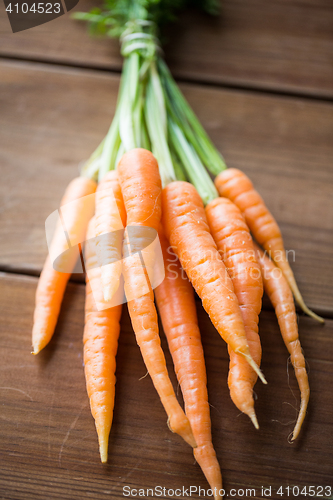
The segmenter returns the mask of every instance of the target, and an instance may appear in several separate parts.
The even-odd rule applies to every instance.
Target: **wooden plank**
[[[0,278],[0,350],[2,362],[0,372],[0,490],[1,498],[32,500],[42,498],[70,500],[92,497],[97,500],[123,498],[123,487],[137,488],[153,488],[158,485],[170,489],[195,487],[208,488],[199,466],[195,464],[190,448],[168,430],[165,414],[146,371],[131,328],[126,308],[124,308],[117,363],[116,405],[110,440],[110,457],[107,466],[99,462],[97,438],[86,395],[82,359],[82,344],[84,285],[69,284],[54,338],[41,354],[34,358],[30,353],[32,316],[37,278],[1,274]],[[261,487],[272,487],[272,499],[279,499],[276,490],[281,486],[332,486],[333,457],[331,448],[333,397],[331,386],[333,371],[333,320],[323,327],[306,318],[301,318],[299,325],[302,342],[308,363],[311,394],[308,414],[299,442],[289,445],[287,438],[293,427],[299,395],[293,371],[287,362],[288,354],[280,336],[274,315],[270,312],[262,313],[260,323],[263,351],[262,368],[269,383],[267,387],[258,382],[255,389],[258,398],[256,408],[261,428],[257,432],[247,417],[239,413],[230,400],[226,383],[228,362],[226,348],[199,303],[198,312],[206,359],[214,445],[222,469],[225,489],[254,488],[257,494],[251,498],[262,499]],[[177,386],[163,333],[162,343],[172,383]],[[192,498],[206,498],[201,494],[193,493]]]
[[[333,106],[324,103],[259,95],[250,93],[210,89],[192,85],[183,85],[183,90],[217,146],[224,154],[229,166],[242,169],[249,174],[281,226],[285,238],[286,248],[295,252],[289,256],[301,290],[310,306],[325,314],[333,314],[333,242],[332,223],[333,203],[332,197],[333,181],[332,159]],[[2,153],[2,182],[0,186],[2,205],[0,216],[0,269],[36,274],[40,272],[47,251],[44,233],[44,221],[57,208],[62,194],[69,180],[78,174],[78,164],[90,155],[108,129],[114,110],[119,77],[91,71],[62,69],[43,65],[3,63],[1,67],[2,79],[1,88],[0,145]]]
[[[1,93],[2,114],[0,119],[2,166],[4,181],[1,187],[2,211],[0,215],[5,237],[1,239],[3,246],[1,250],[1,265],[20,270],[39,273],[47,251],[44,225],[46,217],[56,209],[65,187],[71,179],[79,174],[79,164],[90,156],[108,130],[114,111],[119,81],[117,77],[74,70],[55,70],[50,66],[22,64],[2,64]]]
[[[257,0],[222,0],[221,5],[221,15],[217,20],[191,10],[182,16],[180,24],[170,28],[167,35],[166,56],[176,77],[223,84],[252,87],[333,97],[333,63],[333,35],[332,31],[333,15],[332,3],[328,0],[308,0],[304,2],[293,0],[288,2]],[[6,56],[120,70],[121,65],[118,40],[89,39],[84,25],[73,21],[66,15],[44,25],[12,35],[2,2],[0,8],[0,54]],[[76,10],[86,11],[97,4],[94,0],[81,0]]]

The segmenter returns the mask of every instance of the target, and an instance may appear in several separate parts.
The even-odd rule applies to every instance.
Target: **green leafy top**
[[[104,4],[102,8],[93,8],[89,13],[78,12],[74,13],[72,17],[79,20],[88,21],[90,33],[120,38],[129,28],[131,32],[136,31],[137,22],[140,21],[152,23],[149,30],[152,35],[157,36],[156,29],[162,27],[167,23],[176,20],[178,11],[188,6],[195,6],[212,15],[216,15],[219,10],[219,0],[104,0]],[[131,29],[131,25],[136,27]]]
[[[223,158],[212,143],[172,77],[163,59],[159,41],[159,30],[166,22],[174,20],[178,10],[188,5],[195,5],[214,13],[217,8],[216,0],[105,0],[104,10],[94,9],[89,13],[76,13],[74,18],[88,21],[90,32],[120,38],[121,50],[124,61],[116,111],[109,130],[101,143],[82,168],[81,175],[96,179],[102,180],[108,171],[117,167],[120,159],[125,152],[137,147],[142,147],[152,151],[158,161],[163,187],[177,179],[182,180],[187,179],[195,185],[205,205],[218,196],[216,189],[207,170],[216,175],[226,168]]]

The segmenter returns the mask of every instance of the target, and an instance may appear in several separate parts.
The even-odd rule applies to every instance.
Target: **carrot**
[[[215,500],[221,499],[219,492],[222,488],[222,479],[220,469],[212,442],[210,413],[206,383],[207,378],[203,351],[198,323],[193,289],[180,265],[179,261],[171,249],[160,225],[159,236],[163,254],[165,269],[165,279],[155,290],[155,296],[163,327],[175,367],[176,374],[182,390],[185,404],[185,410],[190,422],[197,445],[194,451],[194,455],[212,489],[216,491]]]
[[[244,173],[237,169],[231,168],[222,172],[215,178],[215,183],[220,195],[228,198],[236,204],[244,215],[246,222],[258,243],[265,248],[284,275],[293,293],[296,300],[303,311],[310,316],[323,323],[324,319],[318,316],[306,306],[299,290],[292,271],[288,262],[281,233],[276,221],[266,206],[263,200],[259,194],[254,188],[250,180]]]
[[[118,288],[122,270],[122,251],[123,229],[126,223],[126,214],[120,186],[118,180],[118,175],[117,171],[110,171],[103,179],[98,186],[96,193],[96,209],[95,214],[96,238],[96,247],[99,267],[101,267],[101,277],[105,300],[109,302]]]
[[[93,213],[91,199],[82,199],[96,191],[96,182],[84,177],[78,177],[71,181],[66,190],[61,203],[61,210],[67,234],[65,235],[63,226],[59,223],[56,228],[50,250],[51,256],[60,256],[57,260],[57,271],[53,266],[50,256],[47,256],[38,284],[36,294],[36,302],[34,314],[34,322],[32,334],[33,354],[39,353],[49,342],[54,332],[66,286],[79,254],[79,250],[67,253],[69,247],[67,240],[74,246],[83,241],[89,220]]]
[[[237,298],[234,292],[233,285],[218,251],[209,229],[202,201],[195,188],[187,182],[178,181],[170,184],[165,187],[162,194],[163,224],[167,236],[191,282],[201,299],[204,307],[215,327],[223,338],[234,352],[242,355],[258,374],[264,383],[266,382],[258,366],[252,359],[247,341],[243,322]]]
[[[154,263],[154,257],[151,252],[146,256],[144,269],[139,254],[151,241],[151,229],[157,235],[161,214],[161,182],[157,163],[152,153],[143,149],[133,149],[123,156],[118,166],[119,177],[127,215],[127,225],[125,235],[123,251],[123,270],[125,289],[132,325],[146,366],[168,416],[168,424],[171,430],[181,435],[186,442],[195,447],[196,443],[188,420],[177,400],[167,371],[165,359],[160,343],[157,314],[154,302],[154,297],[149,279],[151,275]]]
[[[273,261],[256,245],[255,246],[258,261],[261,267],[265,291],[269,297],[274,307],[283,339],[286,346],[291,356],[291,361],[294,368],[301,394],[301,403],[299,415],[293,433],[292,440],[296,439],[301,429],[306,413],[310,392],[304,357],[303,355],[299,338],[296,313],[292,294],[285,278],[281,272],[275,265]]]
[[[221,256],[231,278],[240,307],[251,355],[256,363],[260,367],[261,355],[261,345],[258,333],[258,325],[263,289],[260,268],[255,256],[252,239],[249,230],[239,209],[229,200],[225,198],[217,198],[208,204],[205,210],[211,232]],[[257,380],[257,374],[242,357],[232,351],[229,346],[230,364],[228,382],[231,398],[239,410],[247,414],[251,419],[255,427],[259,428],[254,409],[253,388]]]
[[[108,452],[108,441],[112,423],[115,393],[115,382],[116,356],[118,345],[118,339],[120,331],[120,320],[122,308],[122,304],[111,307],[105,302],[100,284],[101,276],[101,270],[98,266],[98,262],[94,245],[90,243],[86,245],[85,256],[85,266],[91,271],[86,276],[87,283],[86,288],[85,319],[84,335],[83,339],[84,345],[84,361],[87,392],[90,400],[91,411],[94,418],[99,441],[100,454],[102,463],[107,462]],[[87,234],[87,241],[96,236],[96,222],[94,217],[89,224]]]

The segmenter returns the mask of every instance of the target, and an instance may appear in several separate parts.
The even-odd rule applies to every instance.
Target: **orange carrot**
[[[96,236],[96,247],[99,266],[101,267],[101,277],[105,300],[109,302],[118,288],[122,270],[122,262],[121,264],[122,252],[123,230],[126,223],[126,214],[120,186],[118,180],[118,175],[117,171],[110,171],[103,179],[98,186],[96,193],[96,209],[95,214]]]
[[[133,149],[124,155],[118,165],[119,178],[123,195],[127,216],[127,223],[123,251],[123,270],[125,289],[132,325],[146,366],[168,416],[168,424],[172,431],[181,435],[186,442],[195,448],[196,444],[189,422],[177,400],[168,374],[164,355],[160,343],[157,314],[154,302],[154,297],[149,278],[152,274],[154,263],[154,256],[152,251],[146,256],[144,269],[139,254],[152,241],[151,230],[156,237],[160,221],[161,213],[161,182],[157,163],[152,153],[143,149]]]
[[[50,256],[47,257],[38,283],[36,294],[36,304],[34,314],[34,322],[32,336],[33,354],[36,354],[48,344],[54,332],[66,286],[79,254],[78,252],[66,253],[69,247],[67,239],[74,245],[83,241],[89,220],[92,215],[92,205],[91,200],[84,202],[79,199],[94,193],[96,189],[96,183],[88,178],[78,177],[71,181],[66,190],[63,198],[61,202],[61,206],[66,213],[66,217],[63,217],[67,233],[65,238],[63,225],[59,223],[55,231],[50,250],[51,255],[59,256],[57,263],[57,270],[54,269]],[[71,204],[67,211],[65,205]],[[79,203],[71,203],[77,201]]]
[[[263,289],[260,267],[255,257],[253,243],[249,230],[239,209],[229,200],[225,198],[218,198],[207,204],[206,211],[208,223],[215,242],[233,283],[235,292],[241,311],[251,355],[256,363],[260,366],[261,358],[261,345],[258,333],[258,325]],[[253,388],[257,379],[257,375],[254,371],[242,357],[234,353],[229,346],[230,364],[228,381],[231,398],[239,410],[247,414],[251,419],[255,427],[259,428],[254,409]]]
[[[301,394],[301,403],[299,415],[293,433],[292,440],[296,439],[301,429],[306,413],[310,392],[304,357],[302,351],[299,339],[296,312],[292,294],[288,284],[280,269],[277,268],[274,263],[259,247],[255,245],[256,252],[258,261],[261,267],[265,291],[269,297],[274,307],[283,339],[286,346],[291,356],[291,361],[294,368]]]
[[[85,312],[84,343],[84,360],[87,391],[90,401],[91,412],[94,418],[99,441],[100,454],[102,463],[107,462],[108,452],[108,442],[113,416],[116,377],[115,376],[116,362],[122,305],[106,308],[108,304],[104,301],[102,290],[100,286],[101,273],[93,243],[86,246],[85,257],[86,268],[91,270],[87,279]],[[87,241],[95,237],[96,232],[95,217],[89,223],[87,234]]]
[[[175,367],[176,374],[182,390],[185,404],[185,410],[190,422],[197,445],[194,451],[194,455],[209,483],[212,490],[216,489],[215,500],[220,500],[222,496],[218,493],[222,488],[222,479],[220,469],[212,442],[210,414],[206,381],[206,372],[204,356],[198,323],[193,289],[180,265],[179,261],[171,249],[160,225],[159,236],[163,254],[165,269],[165,279],[155,290],[155,296],[163,327]]]
[[[201,299],[204,307],[211,319],[216,329],[234,352],[242,355],[258,374],[264,383],[266,382],[258,366],[252,359],[247,341],[243,322],[237,298],[234,292],[233,285],[218,251],[209,229],[202,201],[195,188],[187,182],[177,181],[166,186],[163,190],[162,196],[163,218],[163,225],[167,236],[191,282]]]
[[[225,170],[218,175],[215,180],[215,184],[221,196],[227,197],[237,205],[245,217],[246,222],[258,243],[264,247],[276,264],[281,270],[290,286],[296,300],[303,311],[310,316],[323,323],[324,319],[318,316],[306,306],[299,290],[292,271],[288,262],[281,233],[276,221],[266,206],[263,200],[259,194],[254,188],[250,180],[244,173],[237,169],[230,168]]]

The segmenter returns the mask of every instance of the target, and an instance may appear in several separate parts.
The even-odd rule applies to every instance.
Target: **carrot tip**
[[[254,412],[250,414],[249,415],[249,416],[254,426],[258,431],[259,427],[259,426],[257,418],[255,412]]]
[[[300,425],[297,423],[293,431],[292,436],[290,440],[292,442],[294,442],[296,440],[299,435],[301,428],[301,423]]]
[[[301,430],[304,419],[306,415],[306,411],[308,402],[308,398],[302,398],[300,411],[298,416],[297,421],[292,434],[291,442],[295,441],[299,435]]]
[[[238,350],[235,350],[236,354],[239,354],[243,356],[247,361],[252,368],[257,374],[261,380],[264,384],[267,384],[267,382],[263,374],[258,366],[253,359],[250,354],[247,354]]]
[[[170,422],[170,416],[167,421],[167,423],[168,427],[171,432],[179,434],[184,440],[187,443],[193,448],[197,448],[197,444],[192,431],[189,421],[187,421],[187,425],[186,425],[184,430],[175,430],[171,427]]]
[[[324,324],[325,322],[324,318],[321,317],[308,308],[308,307],[305,303],[299,291],[296,283],[292,284],[287,280],[294,296],[296,301],[304,313],[311,317],[319,322],[319,323]]]
[[[107,463],[108,459],[108,440],[103,439],[99,439],[99,447],[101,462],[103,463]]]
[[[306,308],[302,308],[305,313],[309,316],[318,321],[319,323],[324,324],[325,322],[324,318],[321,317],[312,311],[306,306],[304,307]]]

